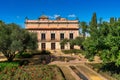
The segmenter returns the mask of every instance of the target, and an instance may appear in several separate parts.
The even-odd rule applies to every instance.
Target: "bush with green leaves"
[[[52,53],[46,50],[42,50],[40,54],[43,55],[50,55]]]
[[[17,68],[19,66],[19,62],[0,62],[0,72],[4,70],[5,68],[8,69]]]
[[[24,52],[16,54],[16,58],[31,58],[33,56],[32,53],[28,52]]]
[[[82,50],[76,49],[73,49],[69,50],[63,50],[61,51],[65,54],[69,54],[73,53],[78,54],[84,52]]]

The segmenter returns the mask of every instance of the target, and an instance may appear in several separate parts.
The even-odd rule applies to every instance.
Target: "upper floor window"
[[[64,38],[64,33],[60,33],[60,40],[63,40]]]
[[[45,40],[46,38],[45,33],[41,33],[41,40]]]
[[[69,35],[69,39],[73,39],[73,33],[70,33]]]
[[[51,33],[51,40],[55,40],[55,33]]]

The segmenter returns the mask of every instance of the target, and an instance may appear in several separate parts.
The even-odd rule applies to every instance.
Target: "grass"
[[[8,69],[17,68],[19,66],[19,62],[0,62],[0,71],[3,71],[6,67]]]

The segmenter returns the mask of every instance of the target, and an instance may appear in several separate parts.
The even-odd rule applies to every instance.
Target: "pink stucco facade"
[[[40,50],[44,48],[48,50],[54,49],[56,50],[60,50],[61,48],[60,42],[61,40],[61,32],[63,35],[64,40],[65,38],[69,39],[70,38],[70,34],[73,39],[79,36],[79,29],[78,20],[68,20],[64,18],[62,18],[55,20],[48,20],[50,19],[46,16],[42,16],[37,20],[30,20],[26,19],[25,24],[25,28],[31,32],[33,32],[37,33],[38,39],[38,45],[39,45],[38,49]],[[65,47],[64,45],[64,49],[70,49],[70,47],[69,42]],[[51,39],[51,34],[54,34],[54,38],[56,39],[52,40]],[[44,38],[45,36],[45,39],[43,40],[40,38]],[[41,34],[45,33],[44,34],[44,35]],[[54,45],[52,44],[53,42],[54,44]],[[54,46],[56,47],[51,47]]]

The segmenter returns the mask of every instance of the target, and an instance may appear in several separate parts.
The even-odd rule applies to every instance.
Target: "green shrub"
[[[32,54],[27,52],[24,52],[24,54],[23,52],[21,56],[24,58],[31,58],[32,56]]]
[[[28,65],[29,63],[29,61],[27,60],[23,60],[19,62],[19,66]]]
[[[0,71],[3,71],[6,67],[8,69],[17,68],[19,64],[19,62],[1,62],[0,65]]]
[[[76,53],[74,54],[81,53],[84,51],[78,49],[73,49],[69,50],[62,50],[63,53],[67,54]]]
[[[50,52],[46,50],[42,50],[40,54],[43,55],[50,55],[51,53]]]
[[[31,58],[33,55],[32,54],[27,52],[23,52],[23,53],[16,54],[16,58]]]
[[[41,53],[41,51],[39,50],[32,50],[31,53],[33,55],[40,55]]]
[[[34,50],[36,51],[31,51],[31,54],[34,55],[50,55],[51,53],[49,51],[45,50],[40,51],[38,50]]]

